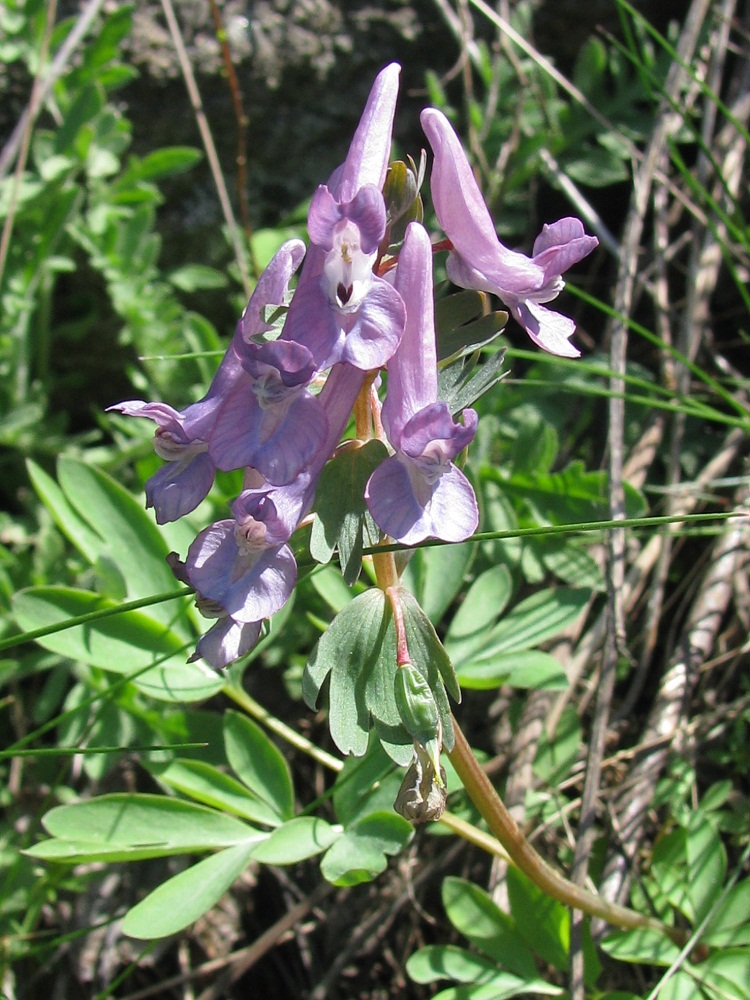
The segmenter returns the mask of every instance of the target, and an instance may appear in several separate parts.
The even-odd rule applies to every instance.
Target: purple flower
[[[463,413],[463,424],[454,420],[446,403],[437,400],[438,383],[433,306],[432,253],[429,237],[421,224],[410,223],[396,269],[395,284],[406,304],[407,314],[405,331],[399,347],[389,362],[387,393],[382,413],[384,426],[395,453],[378,467],[368,481],[365,496],[369,510],[379,527],[389,536],[406,544],[414,544],[434,536],[447,541],[463,541],[475,531],[478,521],[478,511],[473,488],[462,472],[453,463],[453,459],[473,440],[477,423],[476,412],[467,408]]]
[[[227,393],[217,414],[210,440],[210,454],[219,469],[229,470],[250,466],[258,470],[270,484],[283,485],[292,481],[304,468],[326,437],[327,425],[324,409],[307,387],[315,376],[315,367],[309,350],[297,342],[280,340],[264,343],[247,342],[236,336],[235,348],[244,372]]]
[[[197,590],[196,605],[204,616],[218,619],[215,625],[199,640],[192,660],[202,657],[216,669],[222,669],[252,648],[259,637],[262,620],[278,611],[290,596],[296,581],[296,563],[287,542],[313,504],[318,476],[339,441],[364,380],[364,372],[342,363],[333,368],[318,398],[326,414],[327,435],[307,466],[291,483],[279,486],[270,485],[255,469],[246,469],[244,490],[232,505],[233,518],[214,523],[200,533],[191,546],[185,563],[173,552],[168,561],[176,577]]]
[[[282,337],[305,345],[311,352],[320,371],[342,361],[366,371],[384,365],[397,347],[403,330],[405,311],[401,298],[390,284],[372,272],[378,257],[378,247],[386,232],[386,209],[381,189],[386,175],[398,86],[399,67],[393,63],[378,74],[344,163],[334,172],[327,185],[320,185],[312,200],[308,221],[311,245]]]
[[[190,546],[185,564],[186,577],[203,601],[211,602],[217,612],[243,624],[262,621],[280,609],[291,594],[296,581],[296,564],[291,550],[285,543],[289,536],[284,523],[279,517],[273,500],[269,494],[250,496],[243,493],[232,506],[233,518],[215,522],[201,532]]]
[[[438,220],[453,246],[447,265],[448,277],[458,286],[491,291],[498,295],[537,345],[551,353],[566,357],[576,357],[581,354],[569,341],[576,328],[572,320],[541,305],[555,299],[564,286],[561,274],[589,254],[598,244],[596,237],[586,235],[581,222],[575,218],[565,218],[544,227],[534,244],[532,258],[508,249],[499,241],[490,215],[457,135],[443,114],[435,109],[425,109],[421,115],[421,123],[435,155],[430,182],[433,201]]]
[[[139,416],[154,420],[157,425],[154,442],[155,452],[168,463],[146,482],[147,506],[155,508],[157,523],[164,523],[175,520],[195,509],[208,493],[214,480],[215,461],[208,448],[218,413],[239,382],[245,378],[241,351],[250,337],[269,330],[263,318],[266,307],[283,302],[290,278],[301,262],[305,249],[301,240],[289,240],[280,248],[261,276],[248,304],[232,341],[204,398],[180,411],[162,403],[147,403],[137,400],[123,402],[107,408],[131,416]]]

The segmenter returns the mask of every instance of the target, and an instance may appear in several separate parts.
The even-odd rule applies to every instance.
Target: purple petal
[[[385,429],[392,444],[398,449],[402,427],[413,415],[426,406],[435,402],[438,389],[433,296],[433,268],[431,243],[426,231],[419,223],[411,222],[407,229],[396,272],[394,284],[405,305],[406,317],[404,332],[397,350],[388,363],[388,387],[382,413]]]
[[[338,356],[334,358],[366,371],[381,367],[389,360],[397,348],[403,333],[406,316],[406,311],[403,300],[395,288],[382,278],[373,276],[372,286],[354,315],[354,322],[349,328]]]
[[[421,122],[434,154],[430,185],[435,209],[440,225],[452,243],[456,252],[470,267],[484,275],[499,294],[501,289],[516,293],[522,293],[542,287],[544,272],[525,255],[509,250],[500,243],[491,218],[459,139],[449,122],[441,112],[430,108],[421,113]]]
[[[384,68],[377,76],[350,146],[345,162],[335,175],[335,181],[328,182],[333,194],[339,201],[350,200],[365,184],[374,184],[380,191],[384,184],[390,152],[392,128],[398,91],[400,68],[399,64],[393,63]]]
[[[365,492],[365,498],[372,517],[385,534],[405,544],[413,545],[432,537],[452,542],[465,540],[475,531],[478,523],[478,510],[473,488],[462,472],[452,465],[432,486],[428,486],[408,458],[395,455],[385,460],[370,477]]]
[[[244,655],[255,646],[260,636],[261,622],[239,623],[228,617],[224,617],[215,623],[211,629],[198,640],[195,652],[190,658],[189,663],[201,658],[216,670],[222,670],[231,663]]]
[[[202,531],[190,546],[186,566],[191,584],[201,596],[220,605],[232,618],[244,623],[259,621],[270,616],[280,609],[291,594],[296,581],[296,564],[291,550],[285,545],[260,550],[250,555],[240,553],[235,534],[236,521],[232,519],[214,523]]]
[[[252,622],[270,617],[283,607],[290,596],[296,583],[297,573],[296,561],[290,548],[284,545],[266,550],[248,572],[234,583],[225,594],[223,604],[230,616],[241,622]]]
[[[344,217],[343,209],[341,205],[334,197],[326,185],[319,185],[312,198],[308,215],[308,231],[311,242],[328,252],[332,249],[335,227]]]
[[[475,435],[478,419],[476,412],[468,407],[463,412],[463,423],[455,421],[446,402],[439,401],[425,408],[411,418],[404,426],[399,447],[408,457],[417,460],[432,448],[438,447],[445,463],[450,462],[471,443]]]
[[[259,277],[256,287],[242,315],[238,328],[241,337],[246,340],[271,328],[263,321],[263,313],[267,306],[283,303],[290,279],[299,266],[305,254],[305,245],[301,240],[292,239],[282,245]]]
[[[178,461],[168,463],[147,480],[145,487],[147,501],[146,506],[154,508],[157,523],[162,524],[174,521],[195,509],[207,495],[214,481],[215,465],[206,451],[196,454],[191,454]]]
[[[373,253],[377,248],[384,235],[387,221],[385,201],[380,188],[370,183],[358,190],[353,200],[344,206],[346,218],[355,224],[359,230],[362,250],[365,254]]]
[[[534,243],[534,262],[544,269],[547,281],[562,274],[581,260],[594,250],[599,242],[596,237],[585,235],[582,222],[575,218],[564,218],[553,224],[545,225]]]
[[[575,322],[568,317],[527,300],[510,306],[514,316],[537,345],[548,352],[561,357],[576,358],[582,353],[569,341],[575,331]]]
[[[344,335],[339,314],[324,292],[320,277],[303,283],[301,279],[290,308],[284,330],[284,339],[295,341],[304,345],[311,353],[317,370],[322,371],[336,362],[343,346]]]

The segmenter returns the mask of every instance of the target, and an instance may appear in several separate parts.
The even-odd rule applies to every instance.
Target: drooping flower
[[[382,413],[384,427],[395,452],[378,467],[369,479],[365,493],[368,508],[378,526],[389,536],[406,544],[415,544],[429,537],[461,542],[475,531],[478,521],[478,510],[472,485],[452,461],[473,440],[477,423],[476,412],[470,409],[463,410],[463,423],[454,420],[446,403],[438,400],[437,364],[433,305],[432,252],[428,235],[420,223],[411,223],[408,228],[396,271],[395,284],[406,304],[407,314],[405,331],[399,347],[388,363],[387,393]]]
[[[392,63],[377,76],[345,161],[313,196],[308,221],[311,244],[282,337],[305,345],[311,352],[320,371],[342,361],[366,371],[384,365],[398,345],[403,329],[405,313],[403,302],[394,287],[372,272],[386,228],[386,210],[382,189],[386,174],[400,67]]]
[[[420,121],[434,153],[431,181],[432,198],[439,223],[453,245],[447,264],[448,277],[460,287],[491,291],[498,295],[537,345],[550,353],[566,357],[577,357],[581,352],[569,342],[576,328],[572,320],[541,305],[555,299],[564,286],[563,273],[590,253],[598,244],[596,237],[586,235],[581,220],[570,217],[544,227],[534,244],[532,257],[507,249],[499,240],[490,215],[458,137],[445,116],[437,109],[424,109]]]
[[[247,306],[234,337],[204,398],[180,411],[164,403],[148,403],[138,400],[126,401],[107,408],[128,415],[152,419],[157,425],[154,441],[155,451],[168,463],[146,482],[147,506],[154,507],[158,524],[173,521],[195,509],[208,493],[213,482],[216,463],[208,448],[219,411],[245,374],[241,354],[236,349],[249,342],[249,337],[269,329],[263,318],[266,307],[283,302],[290,278],[301,262],[305,249],[301,240],[290,240],[281,247],[262,274]]]

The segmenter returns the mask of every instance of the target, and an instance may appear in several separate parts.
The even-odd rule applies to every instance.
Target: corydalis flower
[[[168,463],[148,480],[145,487],[148,507],[154,507],[158,524],[173,521],[195,509],[208,493],[214,480],[215,462],[209,446],[219,412],[245,374],[241,353],[236,350],[252,336],[269,330],[263,319],[265,308],[283,302],[290,278],[299,265],[306,250],[301,240],[290,240],[281,247],[262,274],[247,306],[234,337],[204,398],[180,411],[164,403],[148,403],[138,400],[127,401],[107,408],[127,415],[152,419],[157,425],[154,441],[155,451]]]
[[[218,612],[244,624],[261,621],[277,612],[289,597],[296,581],[296,564],[290,548],[285,544],[289,537],[286,525],[279,516],[272,498],[269,494],[249,495],[242,493],[232,506],[233,518],[215,522],[201,532],[190,546],[185,564],[185,576],[203,602],[209,602]]]
[[[399,66],[391,64],[377,76],[345,161],[334,173],[327,184],[320,186],[313,197],[308,219],[311,246],[282,337],[305,345],[311,352],[320,370],[342,361],[365,371],[382,366],[394,352],[402,335],[405,313],[403,301],[391,285],[372,271],[378,256],[378,247],[386,232],[386,210],[382,192],[387,166],[398,85]]]
[[[433,304],[432,253],[429,237],[421,225],[412,222],[408,227],[395,276],[395,284],[407,306],[406,326],[399,348],[389,362],[387,394],[382,413],[383,423],[395,453],[378,467],[369,479],[365,493],[368,508],[378,526],[389,536],[406,544],[414,544],[434,536],[447,541],[462,541],[475,531],[478,521],[478,511],[473,489],[463,473],[453,463],[453,459],[473,440],[477,423],[476,412],[470,409],[463,410],[463,424],[454,420],[447,405],[437,399],[438,383]]]
[[[235,347],[243,372],[226,395],[217,416],[210,440],[210,454],[219,469],[228,470],[249,466],[255,468],[272,484],[283,485],[292,481],[303,469],[326,438],[327,427],[324,409],[307,388],[317,372],[310,351],[296,342],[279,340],[265,343],[248,342],[236,337]]]
[[[577,218],[565,218],[545,227],[534,243],[532,258],[508,249],[499,241],[490,215],[457,135],[443,114],[435,109],[425,109],[421,115],[421,122],[434,154],[431,182],[432,197],[439,223],[453,245],[447,264],[447,274],[453,282],[462,287],[491,291],[498,295],[537,345],[553,354],[566,357],[577,357],[581,353],[569,341],[576,329],[573,320],[542,306],[557,296],[564,286],[561,274],[589,254],[599,244],[596,238],[585,234],[582,223]]]

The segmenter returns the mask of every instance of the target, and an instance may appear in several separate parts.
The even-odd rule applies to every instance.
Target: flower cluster
[[[410,221],[397,257],[388,258],[390,220],[384,194],[400,68],[392,63],[378,75],[344,162],[313,195],[308,220],[309,248],[297,239],[283,244],[261,276],[205,398],[179,411],[163,403],[122,402],[109,409],[155,421],[155,450],[167,463],[146,483],[146,495],[159,523],[171,522],[195,509],[210,491],[216,470],[244,470],[244,489],[231,505],[231,517],[211,524],[196,537],[183,561],[174,553],[169,561],[176,576],[195,589],[200,612],[217,620],[194,653],[219,670],[245,653],[259,640],[263,621],[283,607],[295,587],[297,568],[288,541],[312,509],[319,475],[339,444],[358,396],[384,368],[388,390],[375,426],[382,427],[390,453],[370,477],[364,495],[369,512],[384,536],[411,546],[431,537],[460,542],[476,531],[479,511],[471,484],[454,462],[475,436],[478,415],[468,408],[457,418],[438,396],[431,241],[420,221]],[[564,219],[542,229],[530,258],[506,248],[500,243],[457,135],[439,110],[424,110],[421,121],[434,155],[430,188],[437,218],[451,246],[447,274],[456,285],[495,292],[539,346],[558,355],[575,356],[572,321],[543,307],[563,289],[562,273],[597,246],[576,218]],[[285,305],[291,278],[303,266],[279,336],[265,321],[271,307]]]

